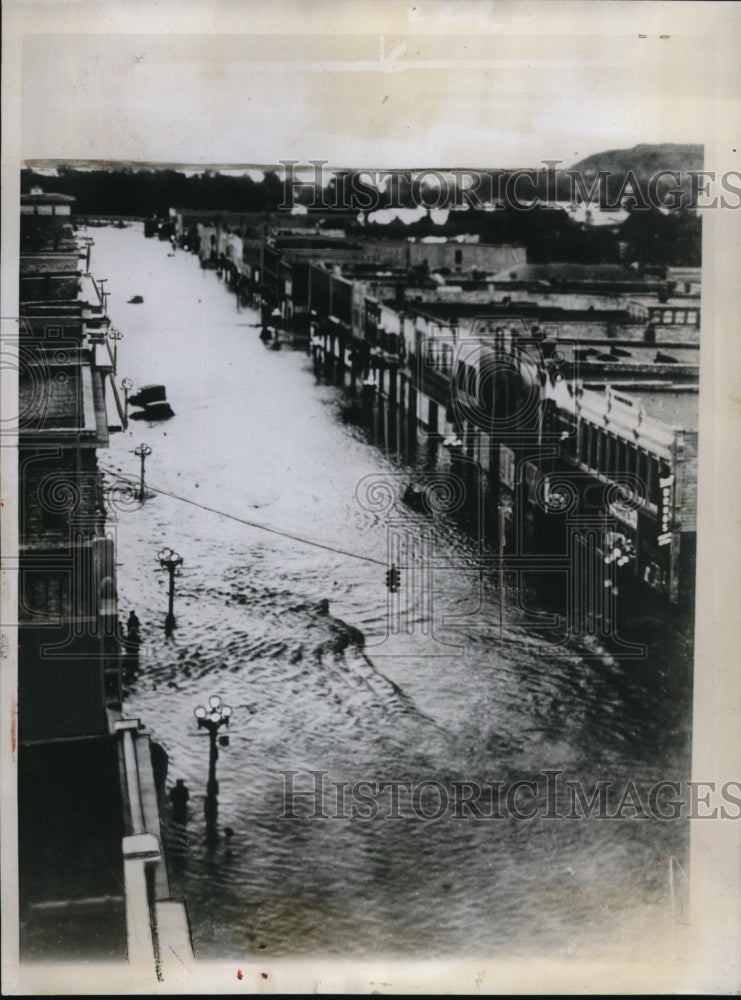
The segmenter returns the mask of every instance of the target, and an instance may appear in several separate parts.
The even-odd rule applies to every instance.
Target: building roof
[[[583,364],[604,366],[606,370],[613,368],[628,368],[636,365],[699,366],[699,346],[674,344],[670,345],[660,343],[649,345],[639,342],[607,340],[601,341],[591,338],[587,342],[558,340],[558,350],[567,362],[578,360]]]
[[[669,266],[667,269],[667,277],[689,280],[701,280],[702,271],[702,267],[680,266]]]
[[[63,252],[55,252],[26,254],[22,252],[19,261],[21,275],[52,274],[67,274],[79,272],[78,262],[80,258],[77,252]]]
[[[474,317],[489,318],[503,325],[526,318],[533,322],[551,320],[555,322],[580,321],[596,326],[605,326],[610,319],[619,322],[630,322],[628,314],[625,310],[605,310],[595,311],[572,309],[565,309],[555,306],[545,306],[527,302],[506,304],[500,301],[478,302],[451,300],[427,302],[407,298],[404,307],[407,311],[413,311],[439,321]]]
[[[658,387],[648,389],[620,388],[620,394],[638,402],[648,416],[658,420],[673,428],[693,431],[698,429],[698,386],[677,387]]]
[[[281,232],[274,236],[276,248],[282,250],[289,249],[308,250],[315,251],[324,249],[345,248],[352,250],[362,250],[363,248],[361,244],[344,236],[332,236],[321,233],[291,234],[285,234]],[[320,259],[317,263],[321,263]]]
[[[647,280],[632,270],[616,264],[585,264],[566,262],[555,262],[539,264],[516,264],[494,274],[494,281],[511,281],[520,282],[525,281],[586,283],[614,283],[618,285],[656,283],[656,279]]]
[[[111,963],[111,969],[127,959],[126,912],[122,889],[124,879],[121,840],[126,827],[119,774],[118,740],[106,734],[98,737],[25,744],[19,756],[19,787],[23,788],[18,820],[19,838],[18,865],[23,892],[21,899],[21,959],[29,962],[64,961],[78,952],[84,940],[87,960]],[[47,624],[43,630],[43,645],[49,648],[71,647],[69,624],[55,628]],[[95,647],[83,650],[84,641],[91,647],[90,638],[76,639],[74,647],[80,657],[95,655]],[[21,738],[36,738],[30,725],[21,724]],[[51,718],[59,709],[54,698],[47,696]],[[51,897],[70,905],[43,906]],[[71,669],[66,661],[57,660],[57,670]]]
[[[666,308],[693,309],[696,310],[700,308],[700,293],[697,292],[679,297],[673,296],[666,299],[666,301],[660,301],[655,294],[648,293],[644,294],[638,293],[630,296],[629,303],[641,304],[649,308],[661,309]]]
[[[76,201],[74,196],[57,193],[37,191],[21,194],[21,204],[37,204],[41,203],[70,204]]]
[[[41,356],[37,364],[30,363],[21,371],[19,379],[19,411],[20,415],[19,440],[22,447],[35,446],[38,442],[52,439],[59,444],[68,443],[75,445],[99,447],[107,444],[107,428],[104,415],[104,402],[96,384],[100,379],[99,373],[94,373],[86,361],[73,358],[66,364],[52,364]]]

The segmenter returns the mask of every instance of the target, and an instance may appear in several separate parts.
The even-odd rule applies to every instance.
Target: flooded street
[[[141,719],[170,757],[168,788],[183,777],[191,795],[187,825],[167,830],[173,895],[186,897],[197,957],[390,954],[420,957],[460,954],[617,952],[640,935],[645,949],[670,924],[669,858],[687,866],[687,823],[646,818],[617,820],[480,818],[447,810],[437,819],[422,819],[405,799],[399,818],[385,818],[388,791],[376,818],[361,818],[339,804],[330,782],[489,783],[540,779],[547,769],[590,787],[600,780],[643,788],[687,777],[690,721],[678,708],[685,670],[668,650],[662,660],[626,661],[547,643],[506,597],[507,634],[500,646],[497,574],[482,575],[474,562],[475,544],[454,522],[395,506],[390,512],[410,537],[429,539],[436,567],[425,577],[421,547],[412,552],[402,580],[428,581],[400,600],[408,614],[395,632],[396,602],[385,588],[389,510],[374,483],[386,482],[400,494],[414,472],[367,442],[363,431],[343,420],[343,390],[317,382],[306,353],[263,345],[256,311],[241,309],[214,272],[202,270],[196,257],[144,237],[140,224],[123,229],[93,228],[92,271],[108,277],[109,315],[120,331],[117,382],[164,383],[175,417],[157,424],[132,420],[100,455],[117,542],[119,607],[123,622],[133,608],[141,621],[143,641],[138,671],[128,681],[123,714]],[[218,761],[220,840],[206,844],[203,800],[208,772],[208,734],[198,730],[193,711],[217,693],[234,711]],[[175,585],[175,631],[165,635],[168,579],[156,556],[167,545],[184,557]],[[152,495],[142,507],[126,488],[139,482],[138,444],[150,445],[145,478]],[[326,771],[325,818],[310,816],[316,804],[310,772]],[[297,772],[288,809],[283,771]],[[437,792],[429,787],[424,809],[434,816]]]

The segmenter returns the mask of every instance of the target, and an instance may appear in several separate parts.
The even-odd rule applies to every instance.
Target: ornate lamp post
[[[123,335],[116,327],[112,327],[108,335],[109,339],[113,342],[113,373],[115,377],[117,369],[117,342],[123,339]]]
[[[222,704],[221,699],[218,695],[214,695],[209,698],[209,709],[199,706],[194,710],[199,729],[204,728],[209,732],[209,770],[207,786],[207,794],[204,806],[204,811],[207,827],[207,838],[208,842],[214,842],[218,837],[216,826],[218,811],[218,782],[216,778],[216,763],[218,756],[217,733],[222,726],[229,726],[232,709],[227,705]],[[221,738],[226,741],[226,737]]]
[[[130,390],[133,386],[133,379],[126,377],[121,381],[121,387],[124,392],[125,399],[124,414],[124,430],[128,425],[128,395]]]
[[[139,493],[139,499],[143,504],[145,497],[145,482],[144,478],[145,468],[145,460],[147,456],[151,454],[152,450],[148,444],[142,443],[134,449],[134,453],[141,458],[140,486]]]
[[[209,751],[209,773],[206,793],[210,796],[218,794],[218,782],[216,778],[216,762],[218,758],[217,733],[222,726],[229,726],[232,709],[227,705],[222,704],[220,696],[214,695],[209,698],[209,709],[199,706],[194,710],[199,729],[203,728],[208,731],[210,740]]]
[[[158,557],[161,567],[167,570],[169,575],[169,585],[168,612],[166,620],[166,629],[169,633],[175,626],[175,619],[173,610],[174,594],[174,580],[176,572],[183,562],[183,557],[170,548],[165,546],[158,554]]]

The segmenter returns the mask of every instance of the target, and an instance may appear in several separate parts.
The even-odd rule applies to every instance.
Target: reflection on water
[[[385,588],[386,516],[358,503],[356,488],[371,473],[406,482],[404,466],[368,443],[361,431],[343,420],[342,391],[316,382],[304,353],[265,348],[255,312],[240,309],[214,273],[201,271],[195,258],[143,237],[140,227],[95,230],[94,267],[111,276],[110,317],[126,336],[119,346],[119,377],[164,384],[176,417],[163,423],[133,422],[100,457],[117,509],[120,613],[135,610],[141,622],[139,661],[129,680],[125,712],[142,719],[170,756],[169,786],[182,777],[192,793],[183,823],[168,815],[164,829],[174,894],[186,896],[199,957],[313,954],[492,954],[517,949],[577,954],[591,947],[623,947],[629,929],[654,930],[668,921],[668,858],[686,858],[686,830],[682,822],[456,818],[450,810],[438,820],[334,818],[285,818],[283,770],[326,771],[333,781],[513,782],[552,769],[588,783],[604,779],[646,787],[660,778],[683,778],[688,754],[687,665],[676,644],[646,661],[630,662],[552,646],[507,598],[507,641],[498,645],[499,597],[495,581],[472,564],[476,546],[453,521],[404,508],[405,531],[431,537],[436,564],[430,578],[434,631],[429,631],[429,593],[411,596],[409,617],[398,634],[387,629],[389,596]],[[228,744],[219,753],[219,840],[208,844],[203,809],[208,771],[209,736],[197,728],[193,709],[217,693],[233,708]],[[156,558],[163,545],[176,549],[185,561],[175,584],[176,629],[165,635],[168,581]],[[148,443],[147,484],[153,494],[142,507],[116,489],[139,474],[134,447]],[[324,549],[257,528],[255,524],[323,543]]]

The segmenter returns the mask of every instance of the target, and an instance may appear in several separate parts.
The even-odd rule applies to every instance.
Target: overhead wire
[[[302,543],[356,559],[386,567],[386,562],[372,557],[347,550],[279,528],[274,527],[234,514],[216,508],[192,499],[153,485],[148,480],[147,488],[159,494],[164,495],[245,525]],[[134,482],[116,470],[99,464],[101,470],[119,478],[130,485]]]

